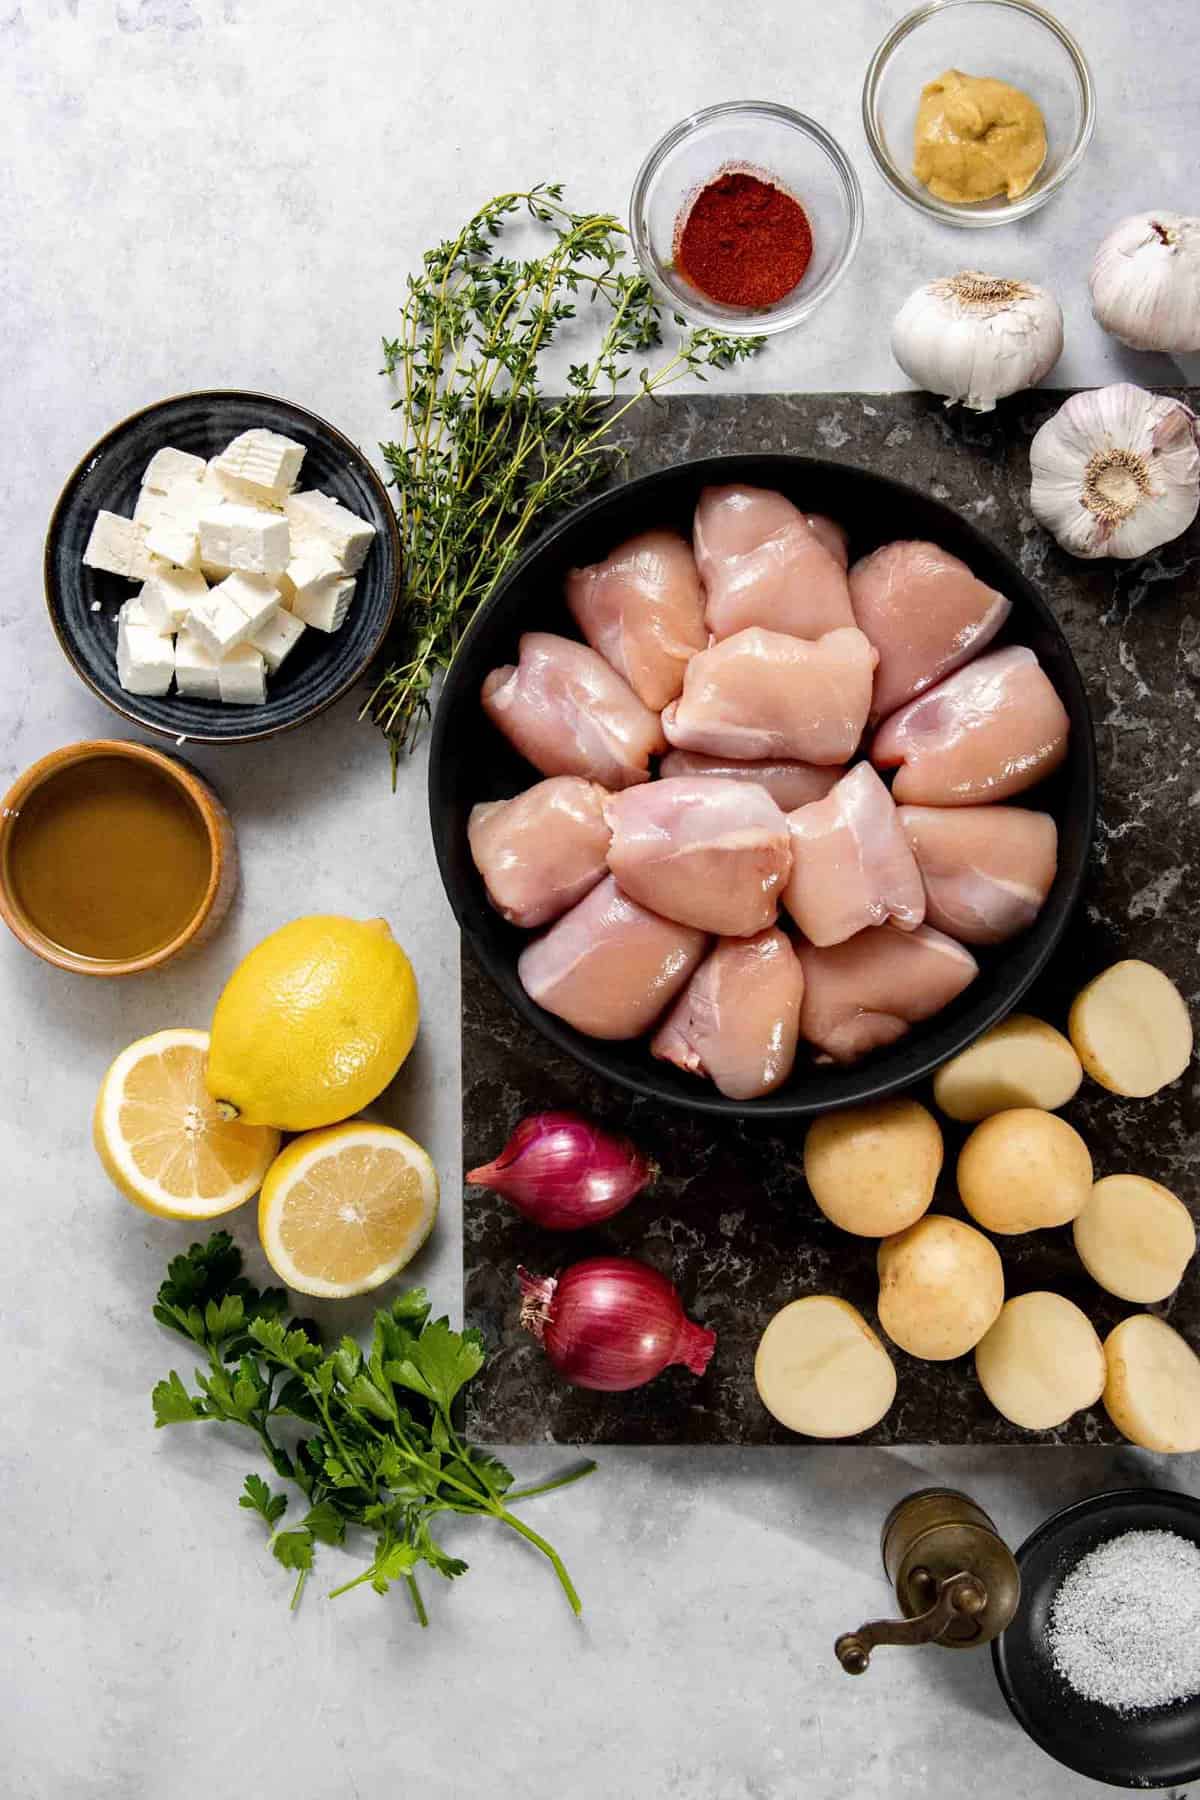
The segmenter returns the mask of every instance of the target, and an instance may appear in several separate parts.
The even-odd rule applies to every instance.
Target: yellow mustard
[[[954,204],[967,204],[1003,195],[1012,200],[1026,192],[1046,158],[1045,122],[1038,106],[1027,94],[1005,82],[950,69],[922,88],[915,133],[914,173],[936,198]]]

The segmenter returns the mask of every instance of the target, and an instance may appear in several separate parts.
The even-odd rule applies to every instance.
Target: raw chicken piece
[[[694,525],[695,555],[705,590],[707,626],[718,639],[725,638],[748,627],[759,626],[808,639],[854,624],[846,573],[846,536],[833,521],[818,515],[806,516],[778,492],[743,486],[704,488],[697,507]]]
[[[1057,828],[1050,815],[1014,806],[961,807],[949,808],[903,806],[897,809],[900,824],[914,853],[926,888],[926,916],[933,925],[967,944],[996,944],[1031,926],[1047,897],[1057,869]]]
[[[580,900],[606,874],[606,856],[611,834],[602,814],[607,790],[576,776],[560,776],[544,780],[511,799],[478,804],[472,809],[468,823],[468,840],[473,860],[485,883],[491,903],[507,921],[526,930],[552,920]]]
[[[798,951],[805,979],[800,1025],[801,1035],[833,1061],[849,1064],[874,1049],[896,1042],[913,1023],[929,1018],[956,998],[979,973],[974,957],[957,942],[925,924],[906,932],[891,924],[861,932],[842,944],[821,948],[801,943]]]
[[[659,721],[601,656],[591,648],[553,634],[532,631],[520,637],[518,665],[492,670],[483,683],[481,698],[484,712],[524,757],[545,775],[573,774],[596,781],[612,791],[649,780],[648,758],[666,748]]]
[[[953,675],[888,718],[875,735],[870,757],[878,768],[900,765],[892,790],[896,802],[957,806],[1004,799],[1036,784],[1058,767],[1066,755],[1069,722],[1060,698],[1029,647],[1014,647],[992,652]]]
[[[652,1055],[691,1073],[709,1077],[723,1094],[734,1099],[750,1099],[773,1091],[786,1080],[794,1064],[804,983],[800,962],[783,932],[773,928],[746,939],[723,939],[702,963],[650,1042]]]
[[[884,546],[854,564],[849,576],[850,595],[856,622],[880,652],[871,713],[873,721],[882,718],[981,652],[999,631],[1012,608],[1009,600],[977,579],[964,562],[929,542],[902,540]]]
[[[675,747],[742,761],[796,759],[822,765],[844,764],[858,745],[868,712],[876,653],[862,632],[852,627],[832,631],[814,642],[759,628],[746,629],[698,654],[688,665],[682,697],[663,712],[662,726],[668,740]]]
[[[925,914],[925,894],[917,864],[902,830],[890,794],[869,763],[862,762],[841,779],[826,798],[799,808],[789,815],[793,866],[782,900],[802,932],[814,945],[825,946],[840,943],[867,927],[883,925],[890,918],[907,931],[919,926]]]
[[[708,643],[700,581],[691,547],[680,534],[667,530],[654,530],[636,536],[612,551],[602,562],[567,573],[566,604],[587,641],[626,680],[646,706],[657,712],[682,692],[685,664]]]
[[[773,924],[791,860],[787,818],[762,787],[711,777],[673,777],[609,798],[604,816],[613,834],[607,863],[623,892],[664,917],[722,936],[748,937]]]
[[[820,767],[800,762],[741,762],[680,750],[670,750],[659,763],[659,775],[668,778],[695,775],[707,775],[756,784],[764,788],[785,813],[825,796],[843,773],[839,767]]]
[[[530,999],[587,1035],[608,1040],[631,1039],[646,1031],[684,985],[702,957],[708,941],[704,933],[657,916],[623,895],[610,875],[520,954],[517,974]]]

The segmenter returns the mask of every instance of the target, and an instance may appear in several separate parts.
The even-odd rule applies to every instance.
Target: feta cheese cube
[[[101,509],[98,513],[82,557],[85,566],[130,580],[145,580],[157,566],[146,546],[146,526],[131,519]]]
[[[344,578],[323,584],[318,590],[297,590],[291,609],[294,616],[317,629],[331,633],[339,629],[345,620],[353,595],[356,581],[352,578]]]
[[[278,503],[295,485],[305,454],[304,446],[268,429],[256,428],[242,433],[232,441],[214,462],[217,477]]]
[[[208,589],[203,576],[197,572],[182,568],[166,568],[153,574],[141,589],[138,602],[147,621],[161,632],[168,633],[179,630],[187,619],[192,606],[207,597]]]
[[[281,578],[280,591],[288,598],[289,606],[292,610],[297,592],[316,596],[325,587],[342,578],[343,573],[339,561],[326,544],[315,538],[299,545]]]
[[[193,631],[185,627],[178,635],[175,646],[175,670],[178,694],[186,697],[216,700],[221,699],[218,660]]]
[[[140,625],[148,627],[160,635],[169,635],[168,631],[159,624],[150,614],[146,608],[142,596],[145,591],[144,586],[137,595],[125,601],[120,607],[117,617],[118,629],[121,620],[125,620],[130,625]]]
[[[266,699],[266,662],[261,652],[248,643],[241,643],[221,659],[218,669],[219,699],[229,704],[260,704]]]
[[[167,446],[158,450],[151,459],[142,478],[142,488],[158,494],[167,494],[174,485],[182,481],[196,482],[203,476],[206,466],[205,459]]]
[[[285,570],[289,560],[290,531],[286,518],[257,508],[230,503],[201,513],[199,521],[200,554],[203,562],[260,575],[273,575]]]
[[[130,621],[123,607],[118,621],[117,666],[119,683],[129,693],[146,696],[162,696],[169,691],[174,674],[174,651],[171,638],[158,633],[149,625]]]
[[[248,642],[262,653],[270,674],[276,673],[305,630],[304,622],[278,605],[269,619],[249,636]]]
[[[133,514],[133,523],[150,527],[174,516],[165,495],[143,488],[140,493]]]
[[[337,559],[344,574],[355,575],[361,568],[375,535],[375,527],[352,512],[331,496],[315,490],[288,496],[283,503],[297,545],[315,538],[326,545]]]
[[[189,624],[195,636],[218,660],[247,639],[265,623],[277,606],[278,596],[273,586],[265,577],[248,575],[235,571],[192,607],[189,617]]]
[[[183,524],[168,516],[147,527],[146,548],[178,569],[199,571],[199,539],[196,529]]]

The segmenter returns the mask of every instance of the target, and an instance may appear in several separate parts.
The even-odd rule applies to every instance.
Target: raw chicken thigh
[[[518,665],[494,669],[484,680],[481,698],[485,713],[523,756],[545,775],[571,774],[594,780],[612,791],[649,780],[649,757],[666,748],[659,721],[599,654],[587,646],[553,634],[532,631],[520,637]]]
[[[686,662],[708,643],[700,581],[692,549],[682,536],[670,530],[652,530],[634,537],[611,552],[602,562],[569,572],[566,582],[567,607],[590,645],[623,677],[647,707],[657,712],[681,693]]]
[[[997,944],[1030,926],[1046,900],[1057,869],[1057,828],[1050,815],[1014,806],[954,807],[903,806],[898,809],[899,821],[916,858],[926,890],[926,916],[933,925],[967,944]]]
[[[851,1063],[872,1050],[896,1042],[914,1023],[928,1018],[955,999],[979,973],[975,959],[959,943],[926,925],[907,932],[891,924],[861,932],[843,943],[824,948],[803,944],[798,949],[805,980],[800,1026],[802,1036],[835,1062]]]
[[[661,724],[668,740],[675,747],[742,761],[793,759],[824,765],[845,763],[858,745],[869,708],[876,653],[862,632],[852,627],[832,631],[814,642],[757,627],[738,632],[697,655],[688,665],[682,697],[664,711]]]
[[[608,866],[625,894],[665,917],[723,936],[748,937],[773,924],[791,860],[787,818],[762,787],[710,777],[669,778],[609,798],[604,815],[613,835],[608,854]]]
[[[977,580],[965,563],[929,542],[904,540],[887,544],[854,564],[848,579],[855,620],[880,653],[871,712],[872,719],[882,718],[981,652],[1001,628],[1012,608],[1004,596]]]
[[[904,929],[915,929],[925,916],[925,895],[918,867],[901,826],[889,792],[871,766],[864,761],[847,773],[825,798],[793,811],[789,816],[793,867],[782,899],[803,934],[817,946],[835,945],[870,926],[881,926],[890,918]]]
[[[704,954],[707,942],[704,932],[659,917],[623,894],[610,875],[520,954],[517,967],[522,985],[532,1000],[588,1036],[609,1040],[634,1038],[646,1031],[686,982]]]
[[[1036,784],[1058,767],[1066,755],[1069,722],[1062,703],[1031,648],[1015,647],[992,652],[952,675],[887,719],[875,736],[870,756],[878,768],[900,765],[892,790],[895,801],[925,805],[960,806],[1004,799]]]
[[[542,781],[512,799],[478,804],[472,809],[468,824],[468,839],[473,860],[485,883],[491,903],[509,923],[528,929],[552,920],[580,900],[606,874],[606,856],[611,834],[602,814],[607,790],[576,776],[559,776]]]
[[[744,486],[704,488],[696,510],[694,526],[695,555],[706,594],[706,621],[719,640],[754,625],[811,639],[854,624],[846,573],[846,536],[834,522],[818,515],[806,516],[780,493]]]
[[[773,1091],[786,1080],[794,1064],[804,983],[800,962],[783,932],[772,928],[747,939],[723,939],[701,964],[651,1041],[651,1054],[692,1073],[709,1077],[723,1094],[734,1099],[750,1099]]]
[[[675,749],[664,755],[658,767],[661,777],[707,775],[761,785],[785,813],[823,797],[838,780],[842,772],[838,767],[820,767],[800,762],[741,762]]]

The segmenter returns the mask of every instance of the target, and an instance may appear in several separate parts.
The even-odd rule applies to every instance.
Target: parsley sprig
[[[510,1509],[512,1504],[569,1484],[595,1468],[591,1461],[543,1483],[515,1490],[511,1471],[487,1452],[463,1441],[453,1417],[456,1398],[485,1361],[482,1340],[476,1331],[454,1332],[444,1318],[432,1320],[424,1289],[409,1289],[377,1312],[368,1351],[348,1336],[328,1350],[311,1321],[288,1319],[287,1294],[280,1288],[256,1289],[242,1274],[242,1255],[226,1231],[172,1259],[153,1310],[157,1321],[195,1345],[207,1358],[191,1393],[174,1370],[152,1390],[156,1427],[212,1419],[253,1433],[274,1473],[297,1488],[307,1507],[298,1524],[282,1528],[290,1499],[254,1472],[246,1477],[238,1505],[262,1518],[274,1558],[297,1575],[291,1605],[296,1607],[319,1545],[342,1545],[351,1530],[361,1528],[374,1535],[374,1558],[363,1572],[331,1591],[336,1596],[368,1582],[380,1594],[402,1579],[421,1625],[429,1622],[415,1572],[422,1563],[450,1580],[468,1568],[435,1540],[430,1523],[441,1513],[488,1516],[513,1530],[548,1559],[575,1613],[582,1603],[556,1550]]]
[[[423,254],[421,272],[409,276],[398,336],[383,342],[384,372],[397,383],[401,435],[381,447],[395,491],[404,555],[398,650],[364,709],[384,730],[395,762],[413,744],[430,709],[433,678],[451,662],[464,630],[532,536],[612,472],[621,458],[612,434],[630,409],[689,373],[701,379],[754,354],[764,341],[690,327],[680,314],[671,314],[679,339],[666,359],[651,367],[644,358],[663,343],[662,310],[648,281],[624,265],[629,233],[614,215],[570,211],[556,182],[498,196],[479,209],[454,235]],[[551,397],[542,393],[543,361],[582,300],[594,343],[565,376],[565,393]],[[503,254],[497,243],[516,214],[541,233],[540,253],[519,259]]]

